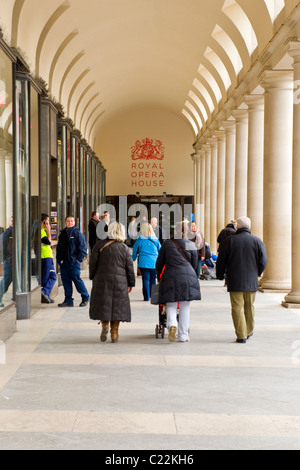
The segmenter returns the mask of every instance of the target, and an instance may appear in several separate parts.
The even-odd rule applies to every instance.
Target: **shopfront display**
[[[65,218],[69,215],[74,215],[78,228],[86,237],[90,212],[99,206],[105,192],[103,176],[105,172],[100,162],[78,130],[74,129],[72,121],[66,117],[57,103],[49,97],[42,80],[33,78],[19,51],[11,49],[0,36],[0,313],[15,305],[17,319],[28,319],[32,314],[32,297],[39,288],[41,280],[41,242],[40,237],[41,215],[48,214],[50,219],[52,247],[54,251],[60,232],[65,227]]]
[[[8,305],[12,302],[13,292],[12,288],[13,274],[13,201],[13,122],[12,118],[13,114],[12,66],[12,62],[5,52],[0,49],[0,310]]]

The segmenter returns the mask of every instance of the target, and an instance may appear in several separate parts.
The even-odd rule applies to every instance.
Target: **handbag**
[[[159,305],[159,283],[155,284],[153,284],[151,290],[151,304],[155,305]]]

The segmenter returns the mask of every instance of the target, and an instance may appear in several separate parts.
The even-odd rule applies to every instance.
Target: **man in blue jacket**
[[[254,327],[254,315],[255,317],[254,303],[258,286],[258,279],[261,275],[266,267],[267,263],[267,256],[265,246],[261,239],[252,235],[250,231],[251,225],[251,220],[247,217],[240,217],[237,221],[237,230],[235,234],[227,238],[221,243],[216,268],[218,279],[223,280],[226,271],[227,283],[227,289],[230,294],[232,316],[238,343],[245,343],[253,335]]]
[[[57,262],[60,266],[61,277],[65,293],[65,301],[57,306],[62,307],[73,307],[73,289],[72,282],[74,282],[76,288],[82,297],[82,301],[79,306],[84,308],[88,303],[89,299],[89,295],[84,283],[80,276],[80,264],[87,255],[87,248],[86,241],[84,236],[75,225],[75,220],[73,216],[68,216],[65,221],[66,227],[60,234],[57,249]]]

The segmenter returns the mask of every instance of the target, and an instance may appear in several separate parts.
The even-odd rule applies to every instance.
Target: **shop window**
[[[13,295],[12,286],[13,274],[13,191],[13,157],[12,112],[13,106],[12,95],[12,62],[0,48],[0,310],[11,303]]]
[[[39,269],[40,247],[39,243],[40,233],[40,211],[39,188],[39,115],[38,111],[39,95],[31,86],[30,95],[30,169],[31,173],[30,177],[31,181],[31,187],[30,222],[32,230],[31,247],[31,272],[32,276],[31,281],[31,289],[35,288],[38,284],[39,278]]]

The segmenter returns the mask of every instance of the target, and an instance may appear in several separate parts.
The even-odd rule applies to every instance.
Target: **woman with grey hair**
[[[128,248],[124,242],[126,238],[125,229],[122,224],[115,222],[108,226],[107,239],[98,241],[95,245],[90,258],[89,271],[89,277],[93,282],[90,301],[90,318],[94,320],[100,320],[102,324],[102,329],[100,337],[101,342],[106,342],[110,324],[111,331],[111,339],[113,343],[117,343],[119,336],[119,322],[131,322],[131,312],[129,294],[135,285],[135,277],[132,259]]]

